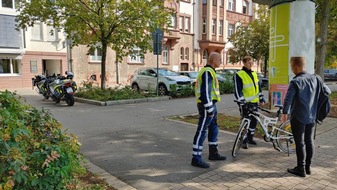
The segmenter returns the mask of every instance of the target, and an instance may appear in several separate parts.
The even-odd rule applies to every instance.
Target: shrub
[[[61,124],[53,118],[49,112],[45,110],[39,110],[28,105],[21,104],[20,99],[16,94],[8,91],[0,92],[0,189],[18,189],[22,190],[31,189],[70,189],[75,187],[75,175],[84,172],[84,168],[81,164],[83,157],[79,154],[80,144],[75,136],[67,134],[61,130]]]
[[[176,98],[189,97],[194,96],[194,88],[191,86],[182,86],[178,91],[177,89],[177,85],[172,85],[171,87],[170,85],[170,90],[169,95],[174,98]]]
[[[111,101],[116,100],[131,99],[135,99],[153,96],[155,95],[152,93],[139,93],[133,90],[130,86],[126,86],[122,88],[117,87],[113,88],[110,88],[102,89],[98,87],[93,87],[89,85],[86,85],[85,88],[81,88],[76,94],[77,98],[78,97],[100,101]]]
[[[232,78],[233,77],[228,76],[224,77],[226,78],[226,80],[222,82],[219,83],[220,89],[220,94],[227,94],[234,93],[234,82]]]

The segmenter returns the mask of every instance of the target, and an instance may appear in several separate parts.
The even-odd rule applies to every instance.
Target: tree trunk
[[[106,62],[107,48],[107,44],[106,42],[102,42],[102,53],[101,68],[101,89],[103,89],[103,91],[106,87]]]
[[[324,81],[324,68],[325,60],[327,45],[328,22],[328,21],[330,13],[330,0],[322,0],[321,2],[321,6],[322,14],[319,16],[320,20],[320,30],[318,38],[319,36],[320,41],[318,41],[316,49],[316,74],[320,75]]]

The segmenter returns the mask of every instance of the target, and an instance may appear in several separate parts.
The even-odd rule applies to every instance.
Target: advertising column
[[[289,60],[293,56],[302,56],[306,58],[306,71],[310,73],[314,73],[315,49],[315,3],[309,0],[277,0],[279,1],[274,0],[270,8],[271,13],[270,22],[269,68],[268,73],[270,86],[269,93],[269,100],[272,109],[276,105],[282,105],[290,81],[294,76],[291,69]]]

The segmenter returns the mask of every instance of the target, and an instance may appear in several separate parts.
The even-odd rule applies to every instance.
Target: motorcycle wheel
[[[55,103],[60,103],[61,99],[60,98],[56,98],[54,99]]]
[[[65,100],[68,106],[73,106],[75,102],[74,96],[71,94],[69,94],[67,95]]]

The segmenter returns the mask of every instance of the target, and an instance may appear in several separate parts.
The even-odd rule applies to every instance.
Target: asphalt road
[[[72,133],[77,136],[82,144],[81,150],[85,157],[93,163],[119,179],[136,188],[150,190],[165,189],[173,185],[191,179],[204,173],[204,170],[190,166],[192,152],[192,142],[196,126],[194,125],[188,125],[166,119],[167,117],[176,115],[195,114],[197,110],[194,98],[175,99],[166,101],[152,102],[107,106],[98,106],[76,102],[74,106],[69,107],[63,102],[56,104],[49,100],[45,100],[30,89],[21,89],[17,92],[22,95],[26,102],[38,108],[42,108],[50,110],[53,115],[64,127],[68,133]],[[229,158],[224,162],[211,162],[211,169],[215,169],[229,162],[233,162],[230,152],[235,137],[234,133],[220,132],[219,137],[220,152]],[[238,106],[233,102],[234,96],[230,94],[228,95],[223,95],[221,103],[218,103],[218,111],[234,115],[238,114]],[[204,159],[208,156],[207,139],[204,144]],[[328,85],[333,91],[337,91],[337,84]],[[265,95],[267,98],[267,91]]]

